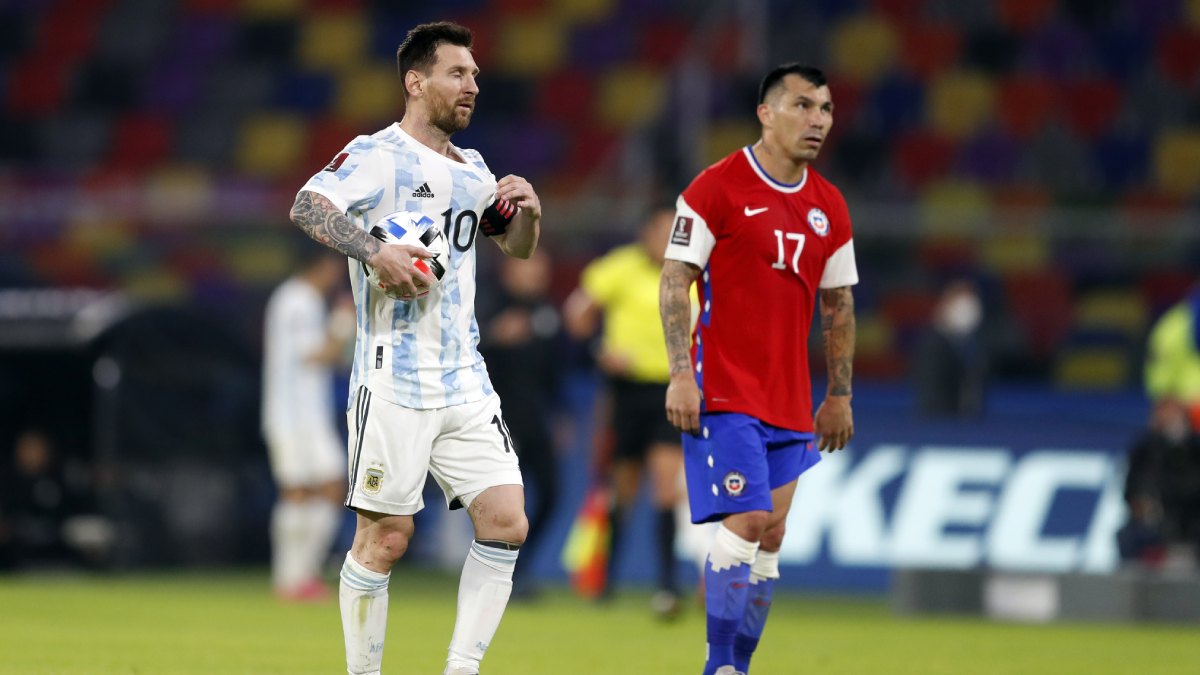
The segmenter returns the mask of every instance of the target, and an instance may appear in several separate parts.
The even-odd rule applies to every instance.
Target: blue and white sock
[[[705,569],[705,583],[708,651],[703,675],[713,675],[720,667],[734,664],[734,642],[745,611],[752,564],[756,556],[758,543],[745,540],[722,525],[718,529],[712,543]]]
[[[464,565],[460,581],[456,621],[449,648],[446,672],[478,672],[480,662],[496,631],[507,605],[512,589],[512,578],[519,550],[519,545],[494,540],[474,540]]]
[[[345,642],[348,674],[353,675],[378,675],[381,668],[387,619],[389,574],[371,571],[356,561],[348,552],[340,574],[339,599]]]
[[[735,670],[742,673],[749,673],[750,661],[762,635],[771,605],[774,588],[779,575],[779,551],[770,552],[759,550],[751,568],[749,593],[742,622],[734,641],[734,660]]]

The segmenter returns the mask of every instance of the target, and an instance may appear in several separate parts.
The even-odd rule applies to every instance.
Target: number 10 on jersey
[[[797,274],[799,274],[799,260],[806,236],[802,233],[783,232],[777,228],[774,232],[777,243],[777,260],[772,264],[772,268],[776,269],[785,270],[788,266],[785,262],[785,240],[790,242],[794,240],[795,246],[791,256],[791,268]]]

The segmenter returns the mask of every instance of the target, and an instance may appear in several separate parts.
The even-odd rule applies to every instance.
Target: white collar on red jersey
[[[802,178],[797,183],[791,184],[783,183],[773,178],[762,168],[752,150],[751,146],[747,145],[742,149],[750,165],[756,174],[766,183],[775,190],[786,193],[794,193],[800,191],[806,184],[808,173],[806,165]]]

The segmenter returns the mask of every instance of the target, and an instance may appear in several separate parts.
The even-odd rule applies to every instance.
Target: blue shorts
[[[700,433],[682,435],[689,501],[693,523],[718,521],[731,514],[760,510],[773,511],[771,491],[789,483],[820,460],[820,453],[813,444],[814,434],[775,427],[753,417],[738,413],[712,413],[700,415]]]

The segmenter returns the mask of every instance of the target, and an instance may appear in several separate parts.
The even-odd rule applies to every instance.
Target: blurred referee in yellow
[[[655,515],[659,566],[658,589],[652,600],[653,609],[665,619],[678,615],[679,602],[674,553],[676,533],[675,507],[685,498],[682,480],[683,460],[680,435],[662,413],[670,372],[658,308],[659,283],[664,255],[674,218],[674,209],[656,209],[643,224],[636,242],[618,247],[592,262],[583,270],[579,287],[568,297],[564,310],[564,325],[574,338],[585,341],[595,335],[603,319],[603,328],[596,360],[608,383],[613,445],[611,462],[599,461],[596,466],[610,467],[614,501],[610,510],[611,543],[605,596],[611,595],[622,530],[638,494],[644,467],[649,469]]]

